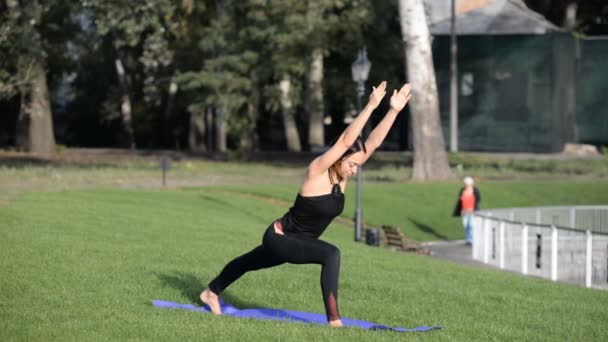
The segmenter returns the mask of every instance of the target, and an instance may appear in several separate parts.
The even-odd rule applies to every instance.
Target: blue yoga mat
[[[220,304],[223,315],[235,317],[271,320],[293,321],[307,323],[327,325],[327,319],[325,315],[321,314],[289,310],[262,308],[246,309],[240,310],[229,304],[224,302],[220,298]],[[348,318],[341,318],[342,322],[345,327],[357,327],[372,330],[388,330],[402,332],[421,332],[441,329],[444,327],[438,326],[419,326],[414,328],[391,327],[386,325]],[[192,304],[182,304],[173,302],[158,300],[152,300],[154,307],[178,309],[211,313],[210,309],[206,306],[196,306]]]

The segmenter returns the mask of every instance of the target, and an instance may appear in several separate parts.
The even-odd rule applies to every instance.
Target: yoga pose
[[[332,220],[342,212],[344,207],[344,193],[347,179],[355,174],[359,166],[364,164],[373,152],[380,146],[397,116],[411,98],[411,88],[409,84],[404,85],[399,91],[394,90],[390,100],[390,108],[386,115],[370,134],[364,144],[360,137],[360,133],[372,113],[380,103],[386,92],[386,82],[374,87],[366,106],[326,152],[312,161],[308,167],[306,175],[301,185],[294,204],[284,216],[270,224],[263,235],[262,244],[251,251],[230,261],[217,276],[200,295],[200,299],[217,315],[222,314],[218,296],[231,284],[247,272],[276,266],[284,263],[301,264],[322,264],[321,277],[321,288],[328,322],[332,326],[342,326],[338,305],[338,285],[340,262],[340,250],[333,245],[318,239]]]

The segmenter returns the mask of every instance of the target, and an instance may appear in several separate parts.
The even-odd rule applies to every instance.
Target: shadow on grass
[[[256,221],[260,222],[260,226],[263,226],[269,222],[273,222],[273,218],[270,218],[266,216],[258,215],[257,212],[250,210],[246,210],[246,208],[240,208],[239,211],[241,214],[245,214],[255,219]],[[228,201],[220,199],[212,195],[207,195],[202,193],[198,195],[207,201],[217,204],[230,210],[234,210],[234,204]],[[236,192],[231,193],[237,196],[245,197],[248,195],[242,193]],[[267,199],[273,199],[270,197],[264,197]],[[284,206],[289,206],[289,201],[288,204],[284,204]]]
[[[202,305],[199,296],[202,291],[206,288],[206,283],[192,273],[180,272],[168,274],[162,274],[156,273],[156,275],[164,286],[165,285],[180,291],[183,297],[193,304]],[[231,304],[235,307],[240,309],[257,308],[264,308],[262,304],[242,300],[234,296],[227,292],[223,292],[221,296],[224,301]]]
[[[444,240],[448,240],[447,236],[437,232],[431,227],[423,223],[412,218],[413,217],[408,217],[408,220],[414,224],[418,230],[423,232],[434,236],[439,239]]]

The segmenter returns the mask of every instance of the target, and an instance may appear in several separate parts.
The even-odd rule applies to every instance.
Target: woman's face
[[[345,179],[357,174],[363,156],[363,152],[360,151],[352,154],[347,157],[341,161],[338,171],[341,177]]]

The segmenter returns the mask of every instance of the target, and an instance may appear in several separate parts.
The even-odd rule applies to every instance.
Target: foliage
[[[132,4],[119,1],[80,1],[77,15],[80,25],[71,38],[71,42],[77,52],[73,59],[75,79],[70,86],[78,92],[71,111],[90,111],[85,102],[95,103],[95,112],[87,115],[108,128],[112,128],[120,122],[120,106],[123,96],[129,96],[132,104],[137,140],[142,136],[149,136],[154,129],[156,115],[161,112],[162,102],[172,74],[171,65],[173,58],[173,52],[170,45],[171,39],[180,34],[180,25],[187,13],[187,9],[168,1],[151,0]],[[117,59],[121,62],[125,72],[125,82],[121,83],[116,70]],[[150,142],[149,138],[144,140],[142,147],[146,147]],[[100,88],[105,90],[99,93]],[[78,125],[83,126],[81,121]]]
[[[9,98],[23,92],[27,89],[32,78],[32,60],[37,59],[44,59],[46,56],[40,31],[44,16],[56,2],[52,1],[41,3],[29,1],[22,4],[16,1],[7,1],[0,4],[0,99]]]
[[[282,0],[181,0],[146,0],[137,2],[90,0],[69,1],[47,0],[7,0],[0,3],[0,106],[11,109],[7,115],[15,117],[19,114],[15,105],[31,80],[31,61],[36,58],[44,59],[48,75],[59,143],[80,146],[118,146],[119,107],[124,92],[119,86],[114,63],[120,57],[126,69],[129,95],[133,103],[133,120],[139,146],[173,148],[180,145],[161,141],[162,132],[168,131],[184,144],[188,125],[188,109],[215,107],[226,122],[233,142],[229,147],[238,147],[238,137],[249,134],[254,124],[266,123],[258,130],[268,133],[269,122],[279,122],[279,93],[276,84],[287,75],[292,83],[292,101],[297,112],[298,126],[307,122],[307,113],[303,105],[306,94],[306,77],[313,48],[324,52],[324,90],[326,114],[332,116],[333,122],[326,130],[330,139],[344,128],[344,114],[355,109],[355,91],[349,70],[358,48],[367,46],[372,67],[367,89],[385,78],[392,87],[404,82],[402,45],[395,1],[328,0],[310,1]],[[579,18],[578,32],[585,35],[605,33],[607,8],[603,1],[577,1]],[[560,26],[567,1],[526,0],[530,7],[543,14]],[[169,83],[176,78],[180,86],[171,113],[167,109]],[[404,134],[403,125],[397,122],[391,134]],[[3,128],[0,135],[13,133]],[[387,109],[384,102],[377,112]],[[19,11],[9,10],[12,3]],[[376,124],[379,115],[370,120]]]
[[[608,3],[601,0],[559,0],[555,1],[541,0],[524,0],[527,5],[532,9],[544,15],[557,26],[563,27],[566,14],[566,9],[568,5],[575,4],[577,8],[575,28],[575,33],[583,35],[604,35],[608,34]]]

